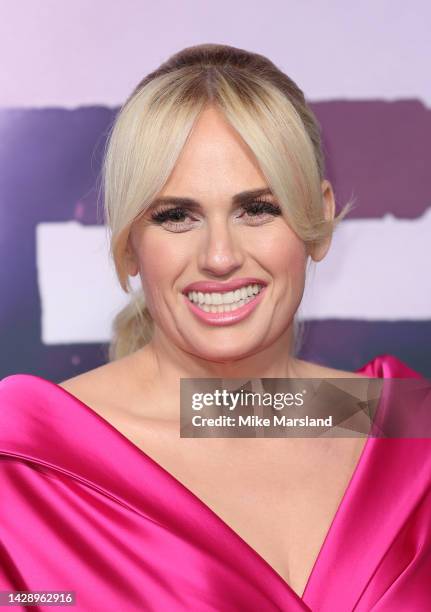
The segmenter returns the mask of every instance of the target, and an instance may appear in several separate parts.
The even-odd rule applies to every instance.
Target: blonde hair
[[[264,56],[226,45],[204,44],[186,48],[171,57],[139,83],[121,108],[111,129],[107,143],[102,171],[106,222],[109,230],[111,254],[121,287],[132,296],[129,304],[114,318],[112,339],[109,349],[109,359],[114,360],[134,352],[150,341],[154,327],[153,320],[145,304],[143,291],[132,291],[126,268],[125,254],[131,225],[148,207],[166,182],[200,113],[207,104],[216,105],[253,152],[291,227],[309,248],[330,236],[338,223],[350,210],[352,203],[348,203],[333,221],[324,219],[321,185],[325,172],[319,124],[305,100],[303,93],[293,81]]]

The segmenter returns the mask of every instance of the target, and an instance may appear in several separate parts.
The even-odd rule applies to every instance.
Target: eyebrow
[[[178,206],[183,206],[195,210],[203,208],[199,201],[191,198],[167,196],[156,198],[151,204],[151,208],[161,204],[172,204]],[[253,201],[255,199],[267,195],[273,195],[271,188],[262,188],[260,189],[245,191],[239,193],[232,197],[232,205],[243,205]]]

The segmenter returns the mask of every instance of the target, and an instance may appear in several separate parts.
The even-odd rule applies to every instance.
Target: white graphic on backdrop
[[[431,280],[427,242],[431,233],[431,207],[420,217],[412,220],[398,219],[389,213],[380,219],[356,219],[343,221],[335,233],[330,250],[324,260],[311,266],[308,272],[303,301],[298,314],[301,319],[347,319],[392,321],[399,320],[429,320],[431,316]],[[85,226],[75,221],[60,223],[40,223],[36,230],[37,270],[42,312],[42,342],[46,344],[59,344],[105,342],[109,340],[112,320],[115,314],[130,299],[119,287],[108,253],[106,230],[100,226]],[[133,278],[133,288],[139,288],[139,278]]]

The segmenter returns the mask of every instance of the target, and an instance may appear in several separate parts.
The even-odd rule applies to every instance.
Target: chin
[[[218,363],[232,362],[245,358],[258,352],[264,348],[263,343],[256,342],[256,338],[254,337],[247,340],[243,339],[227,339],[227,341],[218,338],[212,342],[210,338],[204,345],[201,338],[198,344],[192,344],[190,337],[187,345],[189,345],[188,352],[192,353],[199,358]]]

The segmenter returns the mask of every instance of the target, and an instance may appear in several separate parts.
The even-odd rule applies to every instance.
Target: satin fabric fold
[[[422,612],[431,608],[431,439],[368,439],[312,570],[302,597],[298,596],[270,565],[193,493],[88,406],[56,384],[36,376],[17,373],[0,381],[0,590],[70,590],[76,592],[76,611],[221,611],[299,611],[339,612],[375,610],[379,612]],[[368,377],[393,378],[421,377],[394,356],[381,355],[357,371]],[[38,606],[30,609],[48,610],[54,606]]]

